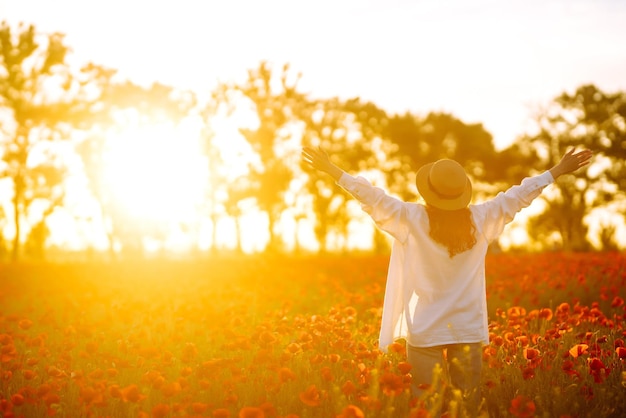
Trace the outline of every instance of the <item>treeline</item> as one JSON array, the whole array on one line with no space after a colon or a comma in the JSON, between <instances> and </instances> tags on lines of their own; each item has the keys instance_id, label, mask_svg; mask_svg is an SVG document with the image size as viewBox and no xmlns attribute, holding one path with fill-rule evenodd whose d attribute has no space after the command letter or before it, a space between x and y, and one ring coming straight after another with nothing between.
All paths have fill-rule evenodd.
<instances>
[{"instance_id":1,"label":"treeline","mask_svg":"<svg viewBox=\"0 0 626 418\"><path fill-rule=\"evenodd\" d=\"M91 63L75 68L62 34L44 35L31 26L19 25L16 29L3 22L0 31L0 180L8 185L7 205L0 207L0 231L12 224L15 234L0 237L0 253L17 260L23 254L36 259L44 257L50 232L47 220L54 211L66 207L68 168L66 155L69 148L80 157L87 184L100 209L101 225L112 253L137 250L139 234L163 235L163 225L152 226L160 231L131 229L128 218L120 215L101 176L108 136L132 122L148 124L165 120L177 123L195 117L202 125L198 135L207 163L208 184L203 212L215 225L225 216L237 222L249 210L261 211L268 218L269 238L266 250L284 250L284 231L278 226L287 212L297 223L304 219L312 221L320 251L331 249L330 237L346 237L351 214L348 196L327 178L310 174L300 163L300 145L322 146L349 172L371 172L392 193L404 199L415 199L414 172L420 165L443 157L452 158L463 164L475 183L475 200L485 199L529 174L550 168L570 146L594 149L596 163L573 176L560 179L549 196L550 206L529 221L529 234L543 249L592 250L586 218L604 212L597 226L595 248L610 249L617 248L616 225L623 220L626 182L626 92L604 92L593 85L582 85L574 92L559 95L535 116L536 131L522 134L508 148L497 150L491 134L480 124L467 124L450 114L434 112L425 115L391 114L373 103L359 99L315 98L299 89L300 76L287 65L276 67L264 62L248 71L246 80L224 82L204 92L183 91L171 86L156 84L146 87L118 77L115 70ZM224 140L216 127L219 121L236 117L243 111L253 122L239 128L239 135L249 152L243 173L233 178L232 161L224 157ZM385 245L377 234L372 242ZM237 227L236 242L241 242Z\"/></svg>"}]
</instances>

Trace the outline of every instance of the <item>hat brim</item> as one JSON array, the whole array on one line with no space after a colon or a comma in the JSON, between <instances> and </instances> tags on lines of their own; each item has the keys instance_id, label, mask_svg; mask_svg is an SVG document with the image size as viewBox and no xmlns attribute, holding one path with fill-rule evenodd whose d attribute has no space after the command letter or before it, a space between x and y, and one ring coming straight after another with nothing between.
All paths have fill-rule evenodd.
<instances>
[{"instance_id":1,"label":"hat brim","mask_svg":"<svg viewBox=\"0 0 626 418\"><path fill-rule=\"evenodd\" d=\"M464 191L457 197L449 199L441 196L431 188L429 181L430 170L434 163L434 162L422 166L418 171L416 177L416 185L419 193L425 201L428 204L443 210L457 210L462 209L468 206L471 200L472 194L472 184L468 177Z\"/></svg>"}]
</instances>

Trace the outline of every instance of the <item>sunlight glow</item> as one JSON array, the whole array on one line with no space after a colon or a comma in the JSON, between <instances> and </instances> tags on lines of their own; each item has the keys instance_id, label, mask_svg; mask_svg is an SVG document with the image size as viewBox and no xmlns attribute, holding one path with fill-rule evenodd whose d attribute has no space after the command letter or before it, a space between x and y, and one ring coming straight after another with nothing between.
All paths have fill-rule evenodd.
<instances>
[{"instance_id":1,"label":"sunlight glow","mask_svg":"<svg viewBox=\"0 0 626 418\"><path fill-rule=\"evenodd\" d=\"M212 158L218 158L221 162L212 161L207 154L206 143L202 144L201 124L190 122L179 126L169 123L120 129L119 134L108 137L103 178L114 207L122 212L128 221L143 224L160 225L166 232L166 238L146 237L143 242L144 249L149 253L156 253L162 250L181 252L197 249L204 250L213 247L220 249L234 249L239 239L242 250L246 252L261 251L267 240L267 224L263 216L256 211L246 214L239 219L242 231L239 238L235 226L235 219L228 217L222 205L222 197L228 193L232 181L247 174L252 155L250 148L238 131L242 121L219 117L212 125L215 137L210 140L219 156L213 154ZM216 226L207 222L212 210L218 213ZM212 169L212 164L216 164L217 171ZM244 121L250 123L249 117Z\"/></svg>"},{"instance_id":2,"label":"sunlight glow","mask_svg":"<svg viewBox=\"0 0 626 418\"><path fill-rule=\"evenodd\" d=\"M206 186L207 177L206 173L207 167L206 159L200 154L196 136L192 126L154 125L124 130L119 135L109 138L109 150L106 156L106 164L105 180L114 199L130 216L157 221L191 221L197 212L197 207L202 201Z\"/></svg>"}]
</instances>

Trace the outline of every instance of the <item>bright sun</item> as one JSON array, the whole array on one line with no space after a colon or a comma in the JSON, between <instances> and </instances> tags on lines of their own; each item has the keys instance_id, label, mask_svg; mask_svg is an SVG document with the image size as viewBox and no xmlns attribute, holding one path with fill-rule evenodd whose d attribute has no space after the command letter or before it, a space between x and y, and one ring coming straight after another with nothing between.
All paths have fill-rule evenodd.
<instances>
[{"instance_id":1,"label":"bright sun","mask_svg":"<svg viewBox=\"0 0 626 418\"><path fill-rule=\"evenodd\" d=\"M198 137L193 131L193 126L164 124L126 130L108 140L108 151L106 155L106 168L105 177L110 193L116 204L131 216L156 221L190 221L197 213L197 205L201 202L206 191L206 175L207 165L206 160L199 151Z\"/></svg>"},{"instance_id":2,"label":"bright sun","mask_svg":"<svg viewBox=\"0 0 626 418\"><path fill-rule=\"evenodd\" d=\"M102 174L106 189L105 201L109 202L108 210L114 210L120 222L129 222L142 231L163 232L167 235L162 241L156 236L144 236L146 249L160 249L185 250L196 244L200 248L215 246L219 248L234 248L239 238L243 251L254 251L262 248L267 238L267 226L263 215L253 209L239 220L244 227L243 231L236 231L234 219L222 215L214 225L209 212L214 205L207 201L216 191L226 193L230 181L246 175L251 151L239 133L239 121L216 119L211 125L217 132L214 144L217 148L223 161L218 165L219 174L213 180L207 156L203 154L200 141L201 124L193 121L179 125L166 123L144 126L125 127L116 134L108 136L104 158L104 170Z\"/></svg>"}]
</instances>

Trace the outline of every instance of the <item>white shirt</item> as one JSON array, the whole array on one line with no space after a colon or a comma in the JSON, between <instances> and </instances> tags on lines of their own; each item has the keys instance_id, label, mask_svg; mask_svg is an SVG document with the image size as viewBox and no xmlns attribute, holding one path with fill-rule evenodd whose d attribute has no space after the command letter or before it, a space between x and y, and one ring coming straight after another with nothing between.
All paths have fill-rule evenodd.
<instances>
[{"instance_id":1,"label":"white shirt","mask_svg":"<svg viewBox=\"0 0 626 418\"><path fill-rule=\"evenodd\" d=\"M379 341L380 350L386 351L389 344L403 337L411 346L424 347L457 343L488 342L488 327L485 282L485 258L488 247L503 231L506 224L514 219L515 214L529 205L554 179L548 170L540 175L524 179L520 185L514 186L490 200L483 203L469 206L476 229L477 241L473 248L450 258L447 249L429 236L429 219L424 205L417 203L408 203L386 194L381 188L375 187L362 177L354 177L344 173L337 183L360 202L362 210L369 214L379 228L394 237L388 270Z\"/></svg>"}]
</instances>

